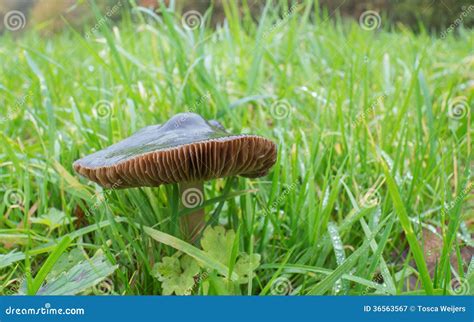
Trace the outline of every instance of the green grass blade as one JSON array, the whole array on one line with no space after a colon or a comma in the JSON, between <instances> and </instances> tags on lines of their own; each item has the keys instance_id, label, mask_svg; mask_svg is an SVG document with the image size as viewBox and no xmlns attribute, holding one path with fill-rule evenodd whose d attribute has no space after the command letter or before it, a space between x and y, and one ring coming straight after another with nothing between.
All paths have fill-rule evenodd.
<instances>
[{"instance_id":1,"label":"green grass blade","mask_svg":"<svg viewBox=\"0 0 474 322\"><path fill-rule=\"evenodd\" d=\"M367 252L371 242L376 235L380 229L390 217L388 217L379 224L377 228L373 231L371 236L365 240L361 246L355 251L340 265L330 274L312 288L310 290L307 295L322 295L326 293L335 284L337 280L341 278L343 274L349 273L350 269L354 266L361 255Z\"/></svg>"},{"instance_id":2,"label":"green grass blade","mask_svg":"<svg viewBox=\"0 0 474 322\"><path fill-rule=\"evenodd\" d=\"M52 269L54 265L60 257L68 247L73 240L67 236L61 240L54 250L49 256L33 280L31 286L32 287L28 286L28 295L35 295L45 280L48 274Z\"/></svg>"},{"instance_id":3,"label":"green grass blade","mask_svg":"<svg viewBox=\"0 0 474 322\"><path fill-rule=\"evenodd\" d=\"M393 204L401 224L404 231L414 258L424 287L428 295L433 295L433 286L426 263L424 257L423 252L419 244L411 223L409 219L408 214L404 205L400 194L394 179L389 171L387 166L383 160L381 162L386 178L387 186L393 202Z\"/></svg>"}]
</instances>

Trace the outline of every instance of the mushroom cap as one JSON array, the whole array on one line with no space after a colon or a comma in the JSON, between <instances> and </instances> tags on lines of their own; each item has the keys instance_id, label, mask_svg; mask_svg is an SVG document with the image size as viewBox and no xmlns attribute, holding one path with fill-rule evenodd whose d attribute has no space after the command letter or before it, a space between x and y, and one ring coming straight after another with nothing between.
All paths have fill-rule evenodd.
<instances>
[{"instance_id":1,"label":"mushroom cap","mask_svg":"<svg viewBox=\"0 0 474 322\"><path fill-rule=\"evenodd\" d=\"M271 140L255 135L234 135L229 133L216 121L207 121L197 114L191 113L182 113L176 115L162 125L154 125L143 128L131 136L117 143L74 162L73 166L76 172L106 188L125 188L146 186L155 187L164 184L187 182L196 182L236 175L252 178L266 175L276 160L276 146Z\"/></svg>"}]
</instances>

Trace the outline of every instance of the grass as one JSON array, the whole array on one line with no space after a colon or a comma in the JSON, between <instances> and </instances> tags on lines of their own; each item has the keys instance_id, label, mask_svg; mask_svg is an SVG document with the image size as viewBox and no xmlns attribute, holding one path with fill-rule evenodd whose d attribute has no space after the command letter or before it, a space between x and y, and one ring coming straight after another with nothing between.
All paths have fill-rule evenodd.
<instances>
[{"instance_id":1,"label":"grass","mask_svg":"<svg viewBox=\"0 0 474 322\"><path fill-rule=\"evenodd\" d=\"M366 30L355 22L335 20L311 6L267 8L258 23L246 16L239 18L233 3L226 6L227 25L213 29L206 20L198 29L185 28L178 14L165 9L158 15L146 9L136 9L113 29L106 23L87 40L82 33L69 28L50 38L42 38L32 29L17 37L7 33L0 37L0 84L2 111L0 158L1 207L0 232L0 294L14 294L26 286L28 293L35 294L57 264L66 271L70 264L58 258L64 251L76 249L87 258L99 253L119 268L107 278L112 294L163 294L162 284L155 276L153 266L167 256L179 256L178 250L198 258L224 276L231 276L238 253L261 254L261 263L252 279L232 290L230 294L452 294L452 280L468 281L466 293L471 291L472 270L461 254L466 245L472 247L473 218L472 163L473 31L460 28L442 39L422 31L416 35L404 26L390 27L383 23L379 29ZM193 111L208 119L217 119L233 133L254 133L273 139L278 145L278 161L267 177L255 179L236 178L216 180L205 184L207 202L203 205L216 223L236 232L230 265L221 264L198 248L182 241L175 224L179 211L176 186L105 191L73 173L72 161L118 141L146 125L162 123L178 112ZM436 229L442 240L442 249L428 251L423 229ZM199 294L225 294L218 286L198 290ZM81 292L100 294L100 286L92 285ZM439 256L434 266L429 260L433 251ZM290 13L282 21L277 11Z\"/></svg>"}]
</instances>

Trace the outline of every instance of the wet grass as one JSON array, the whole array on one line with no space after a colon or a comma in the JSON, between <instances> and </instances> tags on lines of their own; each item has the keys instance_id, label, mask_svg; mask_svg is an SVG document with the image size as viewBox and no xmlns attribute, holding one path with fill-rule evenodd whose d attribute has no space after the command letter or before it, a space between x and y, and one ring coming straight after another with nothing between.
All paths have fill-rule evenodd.
<instances>
[{"instance_id":1,"label":"wet grass","mask_svg":"<svg viewBox=\"0 0 474 322\"><path fill-rule=\"evenodd\" d=\"M422 32L416 35L405 28L391 29L383 24L377 29L367 30L354 22L335 22L308 6L279 9L289 13L282 21L274 8L267 8L258 25L249 18L236 19L236 7L226 7L228 23L213 30L206 22L194 30L185 27L179 15L166 9L157 15L146 9L137 9L114 29L105 24L89 38L71 29L46 39L29 30L17 38L7 33L0 37L2 123L0 153L1 206L0 215L0 294L14 294L24 280L29 281L27 291L34 294L54 266L61 250L76 248L89 256L100 250L118 269L108 278L113 294L162 294L161 284L153 275L153 264L184 249L191 253L198 249L155 233L169 244L155 241L144 226L182 238L176 225L178 197L176 186L106 191L73 173L72 164L76 159L123 139L142 127L163 122L178 112L190 111L220 122L233 133L254 133L273 139L278 145L278 161L267 177L220 179L205 184L206 210L217 223L235 231L239 250L261 255L261 264L251 281L232 294L453 294L453 280L468 286L473 276L462 251L472 243L474 213L471 172L474 59L472 52L474 32L460 28L443 39ZM435 231L441 242L439 249L428 248L423 229ZM62 214L58 225L51 224L53 207ZM34 221L46 213L50 224ZM428 258L436 257L435 266Z\"/></svg>"}]
</instances>

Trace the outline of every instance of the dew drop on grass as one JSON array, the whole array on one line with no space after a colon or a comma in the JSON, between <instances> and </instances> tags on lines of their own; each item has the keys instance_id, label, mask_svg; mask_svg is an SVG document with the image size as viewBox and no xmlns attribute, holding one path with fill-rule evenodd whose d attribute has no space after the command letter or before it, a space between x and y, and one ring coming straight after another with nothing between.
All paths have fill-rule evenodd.
<instances>
[{"instance_id":1,"label":"dew drop on grass","mask_svg":"<svg viewBox=\"0 0 474 322\"><path fill-rule=\"evenodd\" d=\"M327 188L324 195L322 202L322 208L323 210L327 207L328 203L329 196L330 194L330 190L328 186Z\"/></svg>"},{"instance_id":2,"label":"dew drop on grass","mask_svg":"<svg viewBox=\"0 0 474 322\"><path fill-rule=\"evenodd\" d=\"M382 215L381 210L381 209L378 205L374 214L373 221L373 228L377 227L380 221L381 213Z\"/></svg>"},{"instance_id":3,"label":"dew drop on grass","mask_svg":"<svg viewBox=\"0 0 474 322\"><path fill-rule=\"evenodd\" d=\"M337 227L334 222L330 222L328 225L328 231L331 237L331 239L336 257L336 261L338 265L340 265L346 260L342 242L339 235L337 228Z\"/></svg>"},{"instance_id":4,"label":"dew drop on grass","mask_svg":"<svg viewBox=\"0 0 474 322\"><path fill-rule=\"evenodd\" d=\"M346 258L344 250L342 241L338 232L336 224L333 222L329 222L328 225L328 232L330 236L334 251L336 258L336 262L339 266L340 265L344 262ZM333 287L334 294L336 294L340 293L343 287L346 288L341 279L339 279L335 282L334 289Z\"/></svg>"},{"instance_id":5,"label":"dew drop on grass","mask_svg":"<svg viewBox=\"0 0 474 322\"><path fill-rule=\"evenodd\" d=\"M466 222L462 221L460 224L459 228L460 232L460 237L464 242L465 240L466 244L470 244L471 237L468 226L467 227Z\"/></svg>"},{"instance_id":6,"label":"dew drop on grass","mask_svg":"<svg viewBox=\"0 0 474 322\"><path fill-rule=\"evenodd\" d=\"M140 96L142 99L146 99L147 97L147 93L142 81L138 81L137 84Z\"/></svg>"},{"instance_id":7,"label":"dew drop on grass","mask_svg":"<svg viewBox=\"0 0 474 322\"><path fill-rule=\"evenodd\" d=\"M413 180L413 176L410 171L408 171L405 176L404 179L405 180L411 182Z\"/></svg>"}]
</instances>

